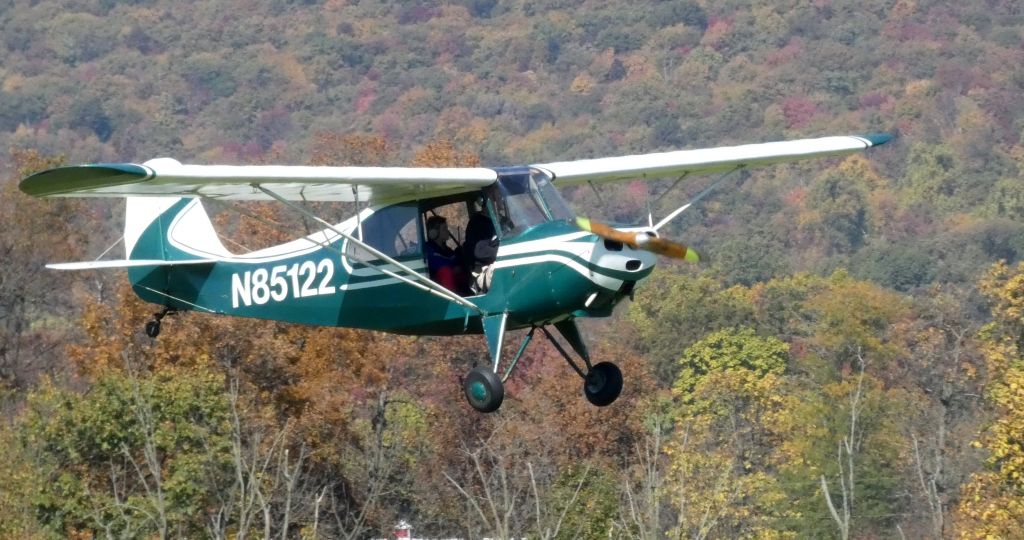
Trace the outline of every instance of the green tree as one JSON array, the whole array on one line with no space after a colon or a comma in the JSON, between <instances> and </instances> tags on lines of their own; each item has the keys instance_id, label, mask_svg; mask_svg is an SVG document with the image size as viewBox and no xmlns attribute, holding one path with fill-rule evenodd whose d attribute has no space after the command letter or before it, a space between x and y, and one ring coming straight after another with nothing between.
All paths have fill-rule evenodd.
<instances>
[{"instance_id":1,"label":"green tree","mask_svg":"<svg viewBox=\"0 0 1024 540\"><path fill-rule=\"evenodd\" d=\"M758 336L749 328L722 330L711 334L688 348L680 360L682 368L674 386L679 405L676 431L668 449L671 478L681 486L675 493L678 520L674 534L694 538L725 537L750 538L781 538L789 535L777 527L785 515L784 494L774 475L773 450L780 442L776 433L772 431L770 419L781 411L782 375L786 367L788 346L775 338Z\"/></svg>"},{"instance_id":2,"label":"green tree","mask_svg":"<svg viewBox=\"0 0 1024 540\"><path fill-rule=\"evenodd\" d=\"M48 382L29 396L28 408L21 427L23 444L30 450L46 480L38 486L33 498L40 521L53 532L90 531L93 535L138 536L157 535L161 537L200 534L206 525L206 511L214 505L216 493L231 484L230 467L229 406L223 391L223 380L213 372L200 369L169 369L157 374L139 376L111 373L99 378L87 394L64 390Z\"/></svg>"},{"instance_id":3,"label":"green tree","mask_svg":"<svg viewBox=\"0 0 1024 540\"><path fill-rule=\"evenodd\" d=\"M687 348L679 361L681 367L673 389L684 401L689 401L693 391L711 373L733 370L747 370L758 376L770 374L781 375L785 369L788 361L789 346L776 338L757 336L754 330L748 327L737 328L729 328L713 332Z\"/></svg>"},{"instance_id":4,"label":"green tree","mask_svg":"<svg viewBox=\"0 0 1024 540\"><path fill-rule=\"evenodd\" d=\"M678 360L685 348L694 343L710 332L726 328L747 325L753 323L753 309L741 287L725 288L721 282L706 276L692 277L669 270L657 270L637 295L628 315L630 321L638 329L634 339L634 347L646 354L654 366L654 374L659 380L674 381L678 373L679 365Z\"/></svg>"}]
</instances>

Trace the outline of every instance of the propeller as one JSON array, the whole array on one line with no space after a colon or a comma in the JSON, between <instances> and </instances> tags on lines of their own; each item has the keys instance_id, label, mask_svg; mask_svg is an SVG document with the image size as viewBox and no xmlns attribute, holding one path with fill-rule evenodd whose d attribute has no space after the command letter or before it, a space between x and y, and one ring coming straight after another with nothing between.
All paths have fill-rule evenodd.
<instances>
[{"instance_id":1,"label":"propeller","mask_svg":"<svg viewBox=\"0 0 1024 540\"><path fill-rule=\"evenodd\" d=\"M658 223L653 225L653 216L648 207L648 229L637 232L619 230L605 224L581 217L577 217L576 222L580 228L607 240L616 241L634 248L648 251L667 257L680 259L690 262L699 262L700 258L697 252L682 244L662 238L656 232L693 205L703 199L718 187L728 176L737 171L744 169L746 165L741 164L727 171L687 203L672 212ZM668 191L675 187L686 175L685 172Z\"/></svg>"},{"instance_id":2,"label":"propeller","mask_svg":"<svg viewBox=\"0 0 1024 540\"><path fill-rule=\"evenodd\" d=\"M682 244L659 237L655 231L651 230L632 232L621 231L605 224L581 217L577 217L576 222L580 228L607 240L616 241L636 249L640 249L652 252L656 254L672 258L680 259L690 262L696 262L700 260L698 253Z\"/></svg>"}]
</instances>

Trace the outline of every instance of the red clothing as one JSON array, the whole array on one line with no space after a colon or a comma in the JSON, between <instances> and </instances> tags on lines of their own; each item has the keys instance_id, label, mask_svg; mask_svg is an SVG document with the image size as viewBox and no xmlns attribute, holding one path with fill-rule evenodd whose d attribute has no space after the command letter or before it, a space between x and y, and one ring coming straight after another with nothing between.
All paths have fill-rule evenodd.
<instances>
[{"instance_id":1,"label":"red clothing","mask_svg":"<svg viewBox=\"0 0 1024 540\"><path fill-rule=\"evenodd\" d=\"M439 245L432 241L426 244L425 250L427 258L428 270L431 280L443 286L449 290L463 296L468 292L468 282L466 273L462 267L460 253L444 245Z\"/></svg>"}]
</instances>

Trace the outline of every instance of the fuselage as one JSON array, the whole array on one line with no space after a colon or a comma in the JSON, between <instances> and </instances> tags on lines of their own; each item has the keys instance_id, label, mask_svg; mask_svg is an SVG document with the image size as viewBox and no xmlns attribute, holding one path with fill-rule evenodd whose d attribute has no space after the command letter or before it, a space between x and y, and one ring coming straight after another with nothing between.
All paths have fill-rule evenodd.
<instances>
[{"instance_id":1,"label":"fuselage","mask_svg":"<svg viewBox=\"0 0 1024 540\"><path fill-rule=\"evenodd\" d=\"M633 293L636 283L649 275L657 259L651 253L601 239L576 227L567 219L552 219L550 214L501 235L488 290L464 298L481 310L473 310L396 278L385 271L405 276L410 270L429 280L420 216L434 201L411 201L365 209L359 215L324 231L281 245L243 255L217 255L210 264L174 265L128 269L135 292L145 300L175 308L312 325L362 328L415 335L446 335L482 332L481 316L508 313L508 329L539 325L576 317L608 316L617 303ZM193 218L207 219L198 200L182 199L151 225L136 244L135 258L187 259L200 257L210 259L210 249L199 252L185 240L191 235L174 228L186 229ZM396 246L389 228L397 216L410 219L402 233L407 237L390 254L401 266L374 259L338 232L370 239L376 234L390 237L378 244Z\"/></svg>"}]
</instances>

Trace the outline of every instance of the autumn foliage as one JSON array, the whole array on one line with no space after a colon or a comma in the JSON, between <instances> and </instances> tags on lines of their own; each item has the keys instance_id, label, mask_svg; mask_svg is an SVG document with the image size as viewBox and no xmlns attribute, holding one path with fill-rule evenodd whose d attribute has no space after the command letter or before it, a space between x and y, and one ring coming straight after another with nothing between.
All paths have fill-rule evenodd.
<instances>
[{"instance_id":1,"label":"autumn foliage","mask_svg":"<svg viewBox=\"0 0 1024 540\"><path fill-rule=\"evenodd\" d=\"M1021 442L1024 255L1023 28L1019 2L948 3L905 0L884 3L616 2L284 3L15 2L0 13L0 147L11 149L0 163L0 400L7 420L0 428L0 537L386 537L400 519L411 522L416 536L534 538L1014 538L1024 525ZM496 415L479 415L462 400L460 378L487 354L480 337L419 338L183 313L167 317L159 340L147 338L141 327L160 307L139 302L118 273L44 271L47 262L120 256L120 201L26 198L17 189L18 178L65 162L142 161L165 156L194 163L420 166L501 166L836 134L895 133L897 140L866 155L737 172L713 195L665 227L663 234L694 246L708 261L695 269L665 262L610 319L581 322L593 358L617 362L627 377L622 397L610 408L593 408L580 395L580 381L550 345L538 338L508 382L506 403ZM583 214L612 222L639 223L666 215L717 178L695 176L569 188L562 194ZM228 248L243 253L293 238L317 226L272 204L207 203ZM333 222L352 214L352 205L310 204L309 209Z\"/></svg>"}]
</instances>

